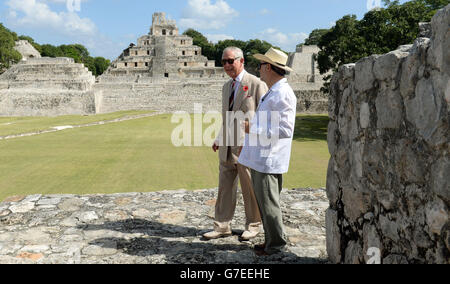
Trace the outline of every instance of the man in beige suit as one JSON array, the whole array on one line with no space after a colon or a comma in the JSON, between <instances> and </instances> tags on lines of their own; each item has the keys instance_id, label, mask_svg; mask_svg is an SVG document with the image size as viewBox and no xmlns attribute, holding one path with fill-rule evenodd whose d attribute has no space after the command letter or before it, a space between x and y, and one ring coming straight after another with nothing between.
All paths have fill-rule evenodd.
<instances>
[{"instance_id":1,"label":"man in beige suit","mask_svg":"<svg viewBox=\"0 0 450 284\"><path fill-rule=\"evenodd\" d=\"M232 78L224 86L222 92L222 107L223 123L221 131L212 148L215 152L219 150L220 163L219 188L215 211L215 215L214 230L203 235L207 239L214 239L231 235L232 233L230 224L234 215L236 205L237 185L239 177L244 201L246 220L245 232L240 236L242 240L248 240L257 236L260 231L261 217L252 184L250 171L248 168L237 163L245 135L244 128L241 127L243 121L234 118L238 117L242 118L245 114L245 120L250 120L256 109L261 98L268 90L266 84L256 77L248 73L244 69L244 57L241 49L234 47L230 47L223 50L222 62L225 72Z\"/></svg>"}]
</instances>

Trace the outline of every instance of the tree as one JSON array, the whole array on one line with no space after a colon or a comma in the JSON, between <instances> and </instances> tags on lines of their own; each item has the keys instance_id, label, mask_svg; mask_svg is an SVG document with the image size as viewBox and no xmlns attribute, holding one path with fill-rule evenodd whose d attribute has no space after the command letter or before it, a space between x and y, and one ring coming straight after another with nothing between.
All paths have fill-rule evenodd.
<instances>
[{"instance_id":1,"label":"tree","mask_svg":"<svg viewBox=\"0 0 450 284\"><path fill-rule=\"evenodd\" d=\"M364 57L374 54L383 54L395 49L401 45L412 43L419 36L419 22L429 22L437 10L449 4L450 0L413 0L400 5L398 1L383 0L386 8L368 11L359 22L354 15L346 15L335 23L337 24L327 32L320 36L318 45L321 50L318 55L318 62L320 73L324 74L330 71L336 71L340 65L355 62Z\"/></svg>"},{"instance_id":2,"label":"tree","mask_svg":"<svg viewBox=\"0 0 450 284\"><path fill-rule=\"evenodd\" d=\"M111 64L110 60L106 59L102 57L95 57L94 59L94 63L96 72L94 75L98 76L104 73L110 65Z\"/></svg>"},{"instance_id":3,"label":"tree","mask_svg":"<svg viewBox=\"0 0 450 284\"><path fill-rule=\"evenodd\" d=\"M12 32L6 28L0 23L0 73L2 73L13 64L14 64L20 61L22 57L21 54L14 49L15 43L18 39L17 34Z\"/></svg>"},{"instance_id":4,"label":"tree","mask_svg":"<svg viewBox=\"0 0 450 284\"><path fill-rule=\"evenodd\" d=\"M202 48L202 55L206 56L207 58L211 60L215 59L216 51L215 45L213 43L209 42L207 38L204 35L197 31L193 29L188 29L182 34L193 38L193 44Z\"/></svg>"},{"instance_id":5,"label":"tree","mask_svg":"<svg viewBox=\"0 0 450 284\"><path fill-rule=\"evenodd\" d=\"M308 38L304 41L304 45L318 45L321 37L329 31L329 29L314 29L310 34Z\"/></svg>"}]
</instances>

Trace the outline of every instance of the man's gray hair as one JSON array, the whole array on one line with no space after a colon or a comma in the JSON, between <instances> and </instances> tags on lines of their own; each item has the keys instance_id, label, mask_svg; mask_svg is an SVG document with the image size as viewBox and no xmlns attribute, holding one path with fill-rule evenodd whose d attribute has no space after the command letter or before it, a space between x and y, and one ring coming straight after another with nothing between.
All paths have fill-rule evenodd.
<instances>
[{"instance_id":1,"label":"man's gray hair","mask_svg":"<svg viewBox=\"0 0 450 284\"><path fill-rule=\"evenodd\" d=\"M231 51L234 53L236 59L237 58L244 58L243 52L240 48L232 46L225 48L223 52L222 57L223 59L223 57L226 52Z\"/></svg>"}]
</instances>

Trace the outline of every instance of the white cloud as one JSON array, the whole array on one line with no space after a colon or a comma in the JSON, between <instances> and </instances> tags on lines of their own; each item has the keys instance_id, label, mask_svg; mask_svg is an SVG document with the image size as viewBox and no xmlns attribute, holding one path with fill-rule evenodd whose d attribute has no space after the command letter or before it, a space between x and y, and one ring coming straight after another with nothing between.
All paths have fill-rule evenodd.
<instances>
[{"instance_id":1,"label":"white cloud","mask_svg":"<svg viewBox=\"0 0 450 284\"><path fill-rule=\"evenodd\" d=\"M296 46L304 41L308 36L306 33L285 33L281 32L274 28L269 28L257 34L258 38L265 40L272 44L281 48L286 51L291 52L295 51Z\"/></svg>"},{"instance_id":2,"label":"white cloud","mask_svg":"<svg viewBox=\"0 0 450 284\"><path fill-rule=\"evenodd\" d=\"M50 7L43 1L37 0L11 0L6 3L10 10L10 21L16 26L38 28L47 29L51 32L55 32L69 36L78 35L92 35L96 33L97 29L96 25L88 18L80 18L76 13L70 12L58 12L52 11ZM52 0L52 2L61 2L57 0Z\"/></svg>"},{"instance_id":3,"label":"white cloud","mask_svg":"<svg viewBox=\"0 0 450 284\"><path fill-rule=\"evenodd\" d=\"M221 34L208 34L204 35L208 38L208 40L214 43L216 43L223 40L232 39L230 40L234 39L234 37L229 35Z\"/></svg>"},{"instance_id":4,"label":"white cloud","mask_svg":"<svg viewBox=\"0 0 450 284\"><path fill-rule=\"evenodd\" d=\"M222 0L218 0L214 3L211 3L211 0L188 0L188 6L184 10L182 16L179 22L179 25L184 28L205 29L220 29L225 27L234 17L238 16L238 12L230 7L226 1Z\"/></svg>"}]
</instances>

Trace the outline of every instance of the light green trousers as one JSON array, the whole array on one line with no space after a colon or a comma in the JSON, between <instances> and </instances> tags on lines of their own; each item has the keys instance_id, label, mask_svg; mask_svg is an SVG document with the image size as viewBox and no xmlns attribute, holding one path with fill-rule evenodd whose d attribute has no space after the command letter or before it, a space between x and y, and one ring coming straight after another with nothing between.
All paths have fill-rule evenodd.
<instances>
[{"instance_id":1,"label":"light green trousers","mask_svg":"<svg viewBox=\"0 0 450 284\"><path fill-rule=\"evenodd\" d=\"M266 246L265 251L269 254L273 254L281 251L286 246L287 242L283 227L282 213L280 205L280 194L282 190L282 174L271 174L261 173L252 169L251 168L252 181L255 194L260 211L264 228Z\"/></svg>"}]
</instances>

